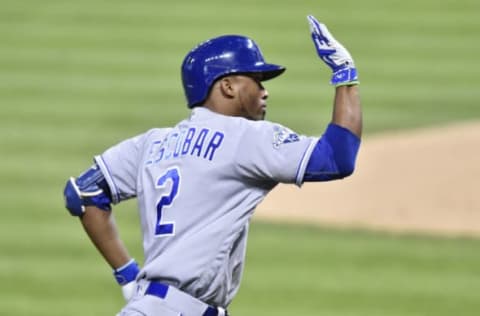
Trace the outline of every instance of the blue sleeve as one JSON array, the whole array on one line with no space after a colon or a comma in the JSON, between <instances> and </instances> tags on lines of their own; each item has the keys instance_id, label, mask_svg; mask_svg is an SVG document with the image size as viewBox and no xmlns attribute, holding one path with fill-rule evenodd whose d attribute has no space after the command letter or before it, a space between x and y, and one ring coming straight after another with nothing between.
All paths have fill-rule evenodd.
<instances>
[{"instance_id":1,"label":"blue sleeve","mask_svg":"<svg viewBox=\"0 0 480 316\"><path fill-rule=\"evenodd\" d=\"M356 159L360 144L360 139L349 130L338 125L331 123L327 128L324 134L317 143L310 157L305 173L304 182L325 181L338 179L346 177L353 173L355 166Z\"/></svg>"}]
</instances>

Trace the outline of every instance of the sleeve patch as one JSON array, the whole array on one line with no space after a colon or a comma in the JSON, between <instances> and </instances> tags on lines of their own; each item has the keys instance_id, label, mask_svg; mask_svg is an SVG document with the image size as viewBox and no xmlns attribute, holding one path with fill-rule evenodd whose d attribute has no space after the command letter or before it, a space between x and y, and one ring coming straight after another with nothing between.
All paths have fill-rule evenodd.
<instances>
[{"instance_id":1,"label":"sleeve patch","mask_svg":"<svg viewBox=\"0 0 480 316\"><path fill-rule=\"evenodd\" d=\"M300 139L298 135L291 130L285 127L276 125L275 127L274 125L273 142L273 147L277 149L283 144L285 144L299 141Z\"/></svg>"}]
</instances>

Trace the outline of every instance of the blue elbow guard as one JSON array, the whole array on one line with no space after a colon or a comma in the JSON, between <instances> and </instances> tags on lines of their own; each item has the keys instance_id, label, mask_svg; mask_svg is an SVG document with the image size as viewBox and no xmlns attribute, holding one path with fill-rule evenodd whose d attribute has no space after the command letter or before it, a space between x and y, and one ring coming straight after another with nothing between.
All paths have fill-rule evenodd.
<instances>
[{"instance_id":1,"label":"blue elbow guard","mask_svg":"<svg viewBox=\"0 0 480 316\"><path fill-rule=\"evenodd\" d=\"M85 211L85 206L92 205L107 211L111 210L111 202L110 191L103 175L97 165L94 165L76 179L70 178L67 182L64 189L65 205L69 212L74 216L81 216Z\"/></svg>"},{"instance_id":2,"label":"blue elbow guard","mask_svg":"<svg viewBox=\"0 0 480 316\"><path fill-rule=\"evenodd\" d=\"M67 182L64 190L65 206L70 213L74 216L80 216L84 213L85 209L81 195L81 193L76 183L74 178L70 178Z\"/></svg>"},{"instance_id":3,"label":"blue elbow guard","mask_svg":"<svg viewBox=\"0 0 480 316\"><path fill-rule=\"evenodd\" d=\"M346 177L353 173L356 159L360 144L360 139L347 129L335 124L331 123L323 136L317 143L311 156L305 172L304 181L327 181Z\"/></svg>"}]
</instances>

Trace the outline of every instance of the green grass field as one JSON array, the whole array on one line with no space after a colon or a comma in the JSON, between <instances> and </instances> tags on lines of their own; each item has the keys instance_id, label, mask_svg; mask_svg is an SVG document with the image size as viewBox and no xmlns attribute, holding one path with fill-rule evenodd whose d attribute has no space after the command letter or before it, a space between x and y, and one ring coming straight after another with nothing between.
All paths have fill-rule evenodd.
<instances>
[{"instance_id":1,"label":"green grass field","mask_svg":"<svg viewBox=\"0 0 480 316\"><path fill-rule=\"evenodd\" d=\"M199 41L225 33L239 33L251 36L260 44L267 60L287 66L287 74L265 85L270 92L269 119L280 122L302 133L321 134L330 117L333 89L328 85L329 71L315 56L305 16L311 13L327 23L332 31L351 51L359 70L367 136L388 129L405 129L480 118L479 64L476 57L480 48L478 14L480 3L472 0L444 1L384 1L374 0L321 3L303 0L285 3L271 0L228 3L210 0L167 3L156 1L22 1L2 0L0 14L0 176L2 205L0 215L0 315L114 315L122 305L122 297L109 269L90 244L77 221L63 209L62 188L68 176L78 174L90 165L92 156L124 138L140 133L151 127L172 124L188 114L180 85L179 66L185 53ZM235 316L326 315L330 316L415 315L477 315L480 308L480 240L401 236L357 231L344 231L253 222L244 281L230 312ZM123 237L137 259L142 260L139 232L134 202L118 206L117 217Z\"/></svg>"}]
</instances>

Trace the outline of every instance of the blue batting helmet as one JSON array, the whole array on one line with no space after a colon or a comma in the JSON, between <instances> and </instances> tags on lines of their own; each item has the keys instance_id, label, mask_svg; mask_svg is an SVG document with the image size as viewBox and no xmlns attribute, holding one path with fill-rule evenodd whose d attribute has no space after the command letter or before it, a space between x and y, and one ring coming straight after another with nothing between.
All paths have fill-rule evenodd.
<instances>
[{"instance_id":1,"label":"blue batting helmet","mask_svg":"<svg viewBox=\"0 0 480 316\"><path fill-rule=\"evenodd\" d=\"M186 56L182 64L182 80L188 107L192 108L202 103L207 97L211 87L214 82L222 77L230 74L253 73L262 73L262 81L271 79L281 74L285 71L285 67L278 65L266 63L262 54L256 43L251 39L247 37L238 35L225 35L205 41L191 50Z\"/></svg>"}]
</instances>

